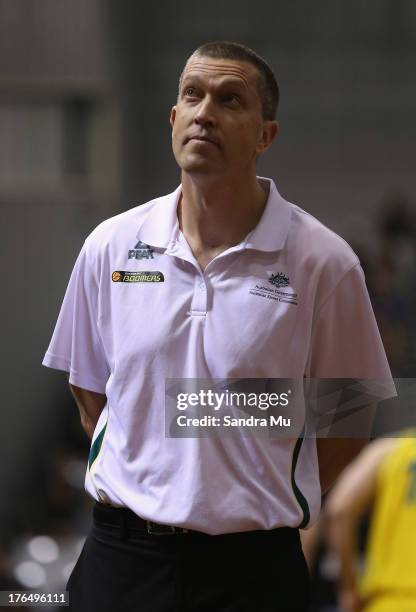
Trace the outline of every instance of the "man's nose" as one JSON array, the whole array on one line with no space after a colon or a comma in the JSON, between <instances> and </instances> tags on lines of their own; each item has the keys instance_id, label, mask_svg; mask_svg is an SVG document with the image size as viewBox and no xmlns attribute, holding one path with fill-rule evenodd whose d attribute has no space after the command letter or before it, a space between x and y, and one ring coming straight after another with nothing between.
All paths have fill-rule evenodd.
<instances>
[{"instance_id":1,"label":"man's nose","mask_svg":"<svg viewBox=\"0 0 416 612\"><path fill-rule=\"evenodd\" d=\"M197 108L197 111L195 117L195 122L200 125L213 125L216 123L214 105L212 98L206 95L201 101Z\"/></svg>"}]
</instances>

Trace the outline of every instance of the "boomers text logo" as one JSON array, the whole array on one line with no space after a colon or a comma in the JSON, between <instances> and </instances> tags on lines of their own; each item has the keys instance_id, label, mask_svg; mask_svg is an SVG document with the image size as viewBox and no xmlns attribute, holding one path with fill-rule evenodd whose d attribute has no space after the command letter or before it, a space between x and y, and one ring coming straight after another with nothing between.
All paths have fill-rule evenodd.
<instances>
[{"instance_id":1,"label":"boomers text logo","mask_svg":"<svg viewBox=\"0 0 416 612\"><path fill-rule=\"evenodd\" d=\"M113 271L111 277L113 282L120 282L135 283L148 282L157 283L164 282L164 276L162 272L158 271Z\"/></svg>"}]
</instances>

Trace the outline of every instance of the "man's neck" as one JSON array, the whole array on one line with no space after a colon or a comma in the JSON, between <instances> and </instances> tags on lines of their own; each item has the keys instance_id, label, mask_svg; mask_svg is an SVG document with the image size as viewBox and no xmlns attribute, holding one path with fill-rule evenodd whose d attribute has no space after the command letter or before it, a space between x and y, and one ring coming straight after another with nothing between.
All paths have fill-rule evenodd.
<instances>
[{"instance_id":1,"label":"man's neck","mask_svg":"<svg viewBox=\"0 0 416 612\"><path fill-rule=\"evenodd\" d=\"M263 212L268 195L259 184L255 176L240 178L234 181L232 179L213 181L209 181L191 177L187 173L182 173L182 193L178 211L179 224L190 246L199 261L201 254L205 264L217 254L226 249L240 242L257 224Z\"/></svg>"}]
</instances>

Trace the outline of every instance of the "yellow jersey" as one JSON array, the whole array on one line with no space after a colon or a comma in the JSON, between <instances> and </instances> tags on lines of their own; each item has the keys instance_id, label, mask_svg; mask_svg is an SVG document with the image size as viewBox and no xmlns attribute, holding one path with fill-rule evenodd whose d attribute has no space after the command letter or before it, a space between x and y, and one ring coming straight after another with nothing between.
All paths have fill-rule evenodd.
<instances>
[{"instance_id":1,"label":"yellow jersey","mask_svg":"<svg viewBox=\"0 0 416 612\"><path fill-rule=\"evenodd\" d=\"M416 597L416 430L409 430L403 434L410 437L399 437L383 460L378 471L375 500L371 522L366 555L365 567L360 590L363 597L371 601L374 597L387 596L395 596Z\"/></svg>"}]
</instances>

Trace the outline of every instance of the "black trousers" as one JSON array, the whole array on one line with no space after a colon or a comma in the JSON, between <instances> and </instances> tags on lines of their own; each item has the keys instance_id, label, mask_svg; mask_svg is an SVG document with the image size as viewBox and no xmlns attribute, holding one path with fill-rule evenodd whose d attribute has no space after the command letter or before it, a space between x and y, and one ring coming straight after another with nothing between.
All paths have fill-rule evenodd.
<instances>
[{"instance_id":1,"label":"black trousers","mask_svg":"<svg viewBox=\"0 0 416 612\"><path fill-rule=\"evenodd\" d=\"M93 524L67 585L69 593L69 609L73 612L114 612L118 610L125 612L258 612L263 611L286 612L304 612L308 609L309 575L301 547L297 529L285 528L268 531L255 531L212 536L199 533L152 535L133 529L109 524L94 515Z\"/></svg>"}]
</instances>

